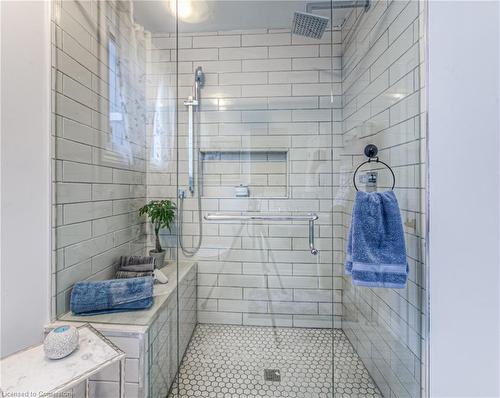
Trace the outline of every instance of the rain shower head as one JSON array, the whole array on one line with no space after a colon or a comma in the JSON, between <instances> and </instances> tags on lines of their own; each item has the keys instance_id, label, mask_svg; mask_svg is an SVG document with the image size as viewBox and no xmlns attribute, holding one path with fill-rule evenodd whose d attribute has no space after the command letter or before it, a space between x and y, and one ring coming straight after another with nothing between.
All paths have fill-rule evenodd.
<instances>
[{"instance_id":1,"label":"rain shower head","mask_svg":"<svg viewBox=\"0 0 500 398\"><path fill-rule=\"evenodd\" d=\"M329 18L305 12L295 12L294 15L292 27L292 33L303 36L317 39L321 38L329 22Z\"/></svg>"},{"instance_id":2,"label":"rain shower head","mask_svg":"<svg viewBox=\"0 0 500 398\"><path fill-rule=\"evenodd\" d=\"M362 7L367 11L370 7L370 0L344 0L326 1L322 1L306 3L306 12L295 12L294 15L292 27L292 33L303 36L318 39L320 39L325 31L329 21L329 17L320 16L312 13L312 10L317 9L324 10L346 8L357 8Z\"/></svg>"}]
</instances>

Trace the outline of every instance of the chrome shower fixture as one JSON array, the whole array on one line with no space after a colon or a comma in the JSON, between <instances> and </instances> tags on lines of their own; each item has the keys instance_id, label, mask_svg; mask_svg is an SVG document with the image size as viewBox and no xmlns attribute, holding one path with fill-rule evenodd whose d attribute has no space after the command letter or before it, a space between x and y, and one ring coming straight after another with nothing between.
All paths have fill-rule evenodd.
<instances>
[{"instance_id":1,"label":"chrome shower fixture","mask_svg":"<svg viewBox=\"0 0 500 398\"><path fill-rule=\"evenodd\" d=\"M204 72L203 71L201 66L198 66L195 71L195 80L199 85L199 87L203 87L205 80Z\"/></svg>"},{"instance_id":2,"label":"chrome shower fixture","mask_svg":"<svg viewBox=\"0 0 500 398\"><path fill-rule=\"evenodd\" d=\"M329 22L329 18L308 13L304 12L295 12L293 20L292 31L293 34L299 35L316 39L320 39L322 36Z\"/></svg>"},{"instance_id":3,"label":"chrome shower fixture","mask_svg":"<svg viewBox=\"0 0 500 398\"><path fill-rule=\"evenodd\" d=\"M205 76L202 67L198 66L195 70L193 95L189 96L183 103L188 109L188 191L192 197L197 189L197 193L199 238L197 243L193 249L189 249L184 246L183 239L183 224L184 202L186 199L186 191L179 188L178 196L179 200L178 219L178 239L181 250L186 257L191 257L195 255L201 246L203 235L202 210L201 190L202 184L202 180L201 161L195 162L195 144L199 141L199 137L195 137L195 113L200 112L200 92L205 83ZM195 170L195 163L197 163L197 170Z\"/></svg>"},{"instance_id":4,"label":"chrome shower fixture","mask_svg":"<svg viewBox=\"0 0 500 398\"><path fill-rule=\"evenodd\" d=\"M295 12L292 24L292 33L295 34L316 39L320 39L324 33L329 22L329 18L311 13L314 10L324 9L349 8L363 7L367 11L370 6L370 0L363 0L361 1L324 1L307 3L305 12Z\"/></svg>"},{"instance_id":5,"label":"chrome shower fixture","mask_svg":"<svg viewBox=\"0 0 500 398\"><path fill-rule=\"evenodd\" d=\"M195 99L197 101L199 106L200 89L204 86L205 82L205 75L203 71L201 66L198 66L195 71Z\"/></svg>"},{"instance_id":6,"label":"chrome shower fixture","mask_svg":"<svg viewBox=\"0 0 500 398\"><path fill-rule=\"evenodd\" d=\"M188 188L192 196L195 190L194 175L194 112L200 108L200 89L204 86L205 80L205 76L202 67L198 66L195 71L194 96L189 96L185 102L184 100L184 105L188 107L188 182L189 186Z\"/></svg>"}]
</instances>

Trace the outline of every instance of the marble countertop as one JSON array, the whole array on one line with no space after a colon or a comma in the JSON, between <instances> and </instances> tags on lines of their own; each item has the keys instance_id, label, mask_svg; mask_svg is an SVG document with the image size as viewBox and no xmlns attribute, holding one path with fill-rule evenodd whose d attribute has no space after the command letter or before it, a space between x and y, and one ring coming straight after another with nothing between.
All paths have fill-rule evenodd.
<instances>
[{"instance_id":1,"label":"marble countertop","mask_svg":"<svg viewBox=\"0 0 500 398\"><path fill-rule=\"evenodd\" d=\"M0 367L1 393L6 397L40 397L64 391L78 384L107 366L124 358L125 354L89 325L79 326L79 346L73 353L66 357L58 360L47 359L44 354L43 343L7 357L0 361Z\"/></svg>"},{"instance_id":2,"label":"marble countertop","mask_svg":"<svg viewBox=\"0 0 500 398\"><path fill-rule=\"evenodd\" d=\"M154 284L154 301L152 306L148 309L144 310L104 314L84 316L76 315L69 312L60 317L57 321L86 322L93 324L114 324L127 325L148 326L154 319L156 314L166 301L170 295L175 289L177 285L177 280L182 280L196 263L194 262L179 262L179 273L177 276L177 267L175 261L167 266L161 269L166 275L169 280L167 284Z\"/></svg>"}]
</instances>

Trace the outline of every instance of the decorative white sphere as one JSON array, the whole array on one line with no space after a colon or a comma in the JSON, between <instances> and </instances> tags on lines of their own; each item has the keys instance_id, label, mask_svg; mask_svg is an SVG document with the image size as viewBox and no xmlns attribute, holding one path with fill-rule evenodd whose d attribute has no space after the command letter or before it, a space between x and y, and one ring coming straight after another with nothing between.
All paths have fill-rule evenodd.
<instances>
[{"instance_id":1,"label":"decorative white sphere","mask_svg":"<svg viewBox=\"0 0 500 398\"><path fill-rule=\"evenodd\" d=\"M60 359L69 355L78 347L79 341L79 334L77 328L69 325L63 325L51 331L46 337L44 341L44 351L47 358L52 359Z\"/></svg>"}]
</instances>

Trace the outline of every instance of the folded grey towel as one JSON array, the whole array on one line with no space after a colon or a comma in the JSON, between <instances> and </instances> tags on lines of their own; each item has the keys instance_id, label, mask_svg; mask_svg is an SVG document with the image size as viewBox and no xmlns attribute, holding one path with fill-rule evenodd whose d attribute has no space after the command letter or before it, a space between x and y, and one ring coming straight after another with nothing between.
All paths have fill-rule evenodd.
<instances>
[{"instance_id":1,"label":"folded grey towel","mask_svg":"<svg viewBox=\"0 0 500 398\"><path fill-rule=\"evenodd\" d=\"M148 276L153 277L153 271L137 271L139 272L131 271L122 271L120 270L116 272L115 278L118 279L132 278L139 277L143 277Z\"/></svg>"},{"instance_id":2,"label":"folded grey towel","mask_svg":"<svg viewBox=\"0 0 500 398\"><path fill-rule=\"evenodd\" d=\"M137 272L154 271L155 266L154 258L150 256L122 256L120 260L120 264L118 270L121 271L130 271Z\"/></svg>"}]
</instances>

